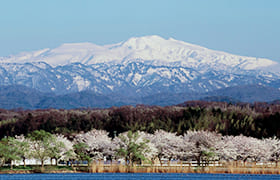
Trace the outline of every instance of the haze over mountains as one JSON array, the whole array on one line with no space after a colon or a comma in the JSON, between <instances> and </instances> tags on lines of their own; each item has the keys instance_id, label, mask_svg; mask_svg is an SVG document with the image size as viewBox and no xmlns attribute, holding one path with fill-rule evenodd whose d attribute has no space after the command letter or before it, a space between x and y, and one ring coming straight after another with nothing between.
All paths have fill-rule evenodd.
<instances>
[{"instance_id":1,"label":"haze over mountains","mask_svg":"<svg viewBox=\"0 0 280 180\"><path fill-rule=\"evenodd\" d=\"M252 102L257 101L272 101L280 98L280 78L279 63L268 59L240 56L218 51L211 50L206 48L170 38L166 39L156 36L145 36L131 39L116 44L100 46L90 43L78 43L64 44L54 49L47 49L31 52L26 52L6 57L0 57L0 96L1 100L0 107L5 108L14 108L18 107L29 108L50 108L106 107L130 104L170 105L181 103L187 100L192 100L204 98L212 99L221 96L238 101ZM29 101L25 102L17 100L22 95ZM16 97L11 91L17 93Z\"/></svg>"}]
</instances>

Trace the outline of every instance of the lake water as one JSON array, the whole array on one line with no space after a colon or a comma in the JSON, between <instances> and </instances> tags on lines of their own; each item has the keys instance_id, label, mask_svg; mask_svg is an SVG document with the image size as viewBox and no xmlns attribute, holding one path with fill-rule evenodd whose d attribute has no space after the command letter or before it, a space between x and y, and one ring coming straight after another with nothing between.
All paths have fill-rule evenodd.
<instances>
[{"instance_id":1,"label":"lake water","mask_svg":"<svg viewBox=\"0 0 280 180\"><path fill-rule=\"evenodd\" d=\"M0 180L38 180L36 179L45 180L86 180L90 179L99 180L150 180L148 179L155 180L160 180L164 179L173 180L179 180L183 179L192 180L231 180L275 180L277 179L280 180L280 175L261 175L239 174L193 174L159 173L93 173L76 173L74 174L68 173L66 174L8 174L0 175Z\"/></svg>"}]
</instances>

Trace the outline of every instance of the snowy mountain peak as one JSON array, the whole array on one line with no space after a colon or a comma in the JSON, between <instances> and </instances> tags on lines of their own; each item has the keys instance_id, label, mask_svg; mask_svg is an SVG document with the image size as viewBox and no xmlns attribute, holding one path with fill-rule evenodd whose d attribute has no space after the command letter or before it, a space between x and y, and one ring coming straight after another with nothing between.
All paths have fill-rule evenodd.
<instances>
[{"instance_id":1,"label":"snowy mountain peak","mask_svg":"<svg viewBox=\"0 0 280 180\"><path fill-rule=\"evenodd\" d=\"M205 72L205 69L212 68L216 70L222 70L243 69L245 70L266 68L279 63L266 59L234 55L224 52L211 50L200 46L173 39L174 38L165 39L156 35L151 36L133 37L125 41L120 43L109 45L100 46L89 42L83 43L67 43L53 49L45 49L38 51L26 53L21 53L17 55L13 55L8 57L0 57L0 62L7 63L44 62L54 67L61 65L65 65L73 63L81 63L87 65L112 62L115 64L120 64L133 62L137 61L146 62L155 66L159 66L164 65L173 67L183 66L181 67L195 68Z\"/></svg>"},{"instance_id":2,"label":"snowy mountain peak","mask_svg":"<svg viewBox=\"0 0 280 180\"><path fill-rule=\"evenodd\" d=\"M149 36L136 37L132 37L130 38L126 41L124 42L131 42L136 43L133 41L163 41L167 40L157 35L151 35Z\"/></svg>"},{"instance_id":3,"label":"snowy mountain peak","mask_svg":"<svg viewBox=\"0 0 280 180\"><path fill-rule=\"evenodd\" d=\"M167 39L157 36L145 36L143 37L134 37L120 43L102 46L87 42L85 43L67 43L53 49L47 49L31 52L25 52L15 55L0 58L0 85L22 85L39 90L43 92L60 94L75 93L81 91L92 91L97 94L109 96L115 94L114 99L130 99L136 97L141 99L144 97L167 97L164 95L182 94L189 98L194 99L197 93L206 93L229 87L252 84L257 84L272 87L277 89L277 94L280 87L280 81L279 64L271 60L252 57L239 56L219 51L216 51L171 38ZM273 73L271 67L275 68L274 70L279 73ZM164 99L174 99L171 96ZM266 67L266 71L262 70Z\"/></svg>"},{"instance_id":4,"label":"snowy mountain peak","mask_svg":"<svg viewBox=\"0 0 280 180\"><path fill-rule=\"evenodd\" d=\"M134 37L131 38L124 42L123 43L122 45L123 47L127 47L133 49L143 49L151 47L154 47L165 44L167 40L159 36L154 35L152 36Z\"/></svg>"}]
</instances>

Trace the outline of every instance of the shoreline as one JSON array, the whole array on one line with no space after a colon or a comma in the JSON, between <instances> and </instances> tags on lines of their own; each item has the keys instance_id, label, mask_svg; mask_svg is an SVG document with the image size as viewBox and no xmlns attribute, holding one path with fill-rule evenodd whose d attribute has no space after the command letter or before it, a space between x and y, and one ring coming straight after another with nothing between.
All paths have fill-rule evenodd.
<instances>
[{"instance_id":1,"label":"shoreline","mask_svg":"<svg viewBox=\"0 0 280 180\"><path fill-rule=\"evenodd\" d=\"M187 173L198 174L255 174L280 175L280 168L275 168L277 167L271 168L250 168L246 167L242 168L231 168L219 167L211 168L213 167L193 168L171 167L135 167L113 166L108 169L103 166L93 167L95 166L82 170L81 169L75 170L46 170L48 169L42 170L37 169L29 170L2 170L0 171L0 175L5 174L60 174L83 173L166 173L189 174Z\"/></svg>"}]
</instances>

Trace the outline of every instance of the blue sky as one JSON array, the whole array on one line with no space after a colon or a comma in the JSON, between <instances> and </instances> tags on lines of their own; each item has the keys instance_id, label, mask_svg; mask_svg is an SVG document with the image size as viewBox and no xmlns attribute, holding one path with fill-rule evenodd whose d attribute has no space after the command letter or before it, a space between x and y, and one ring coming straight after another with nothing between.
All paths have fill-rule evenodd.
<instances>
[{"instance_id":1,"label":"blue sky","mask_svg":"<svg viewBox=\"0 0 280 180\"><path fill-rule=\"evenodd\" d=\"M99 0L44 0L0 0L0 56L5 56L23 51L37 50L44 48L55 48L63 43L76 42L90 42L98 44L109 44L119 42L134 36L155 35L159 35L165 38L172 37L176 39L204 46L211 49L220 50L236 54L249 56L264 57L280 62L280 0Z\"/></svg>"}]
</instances>

